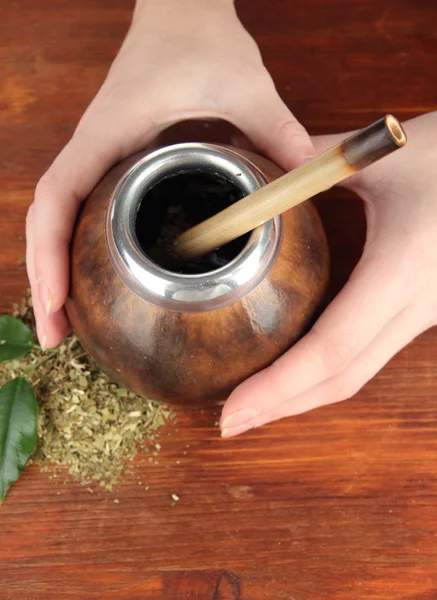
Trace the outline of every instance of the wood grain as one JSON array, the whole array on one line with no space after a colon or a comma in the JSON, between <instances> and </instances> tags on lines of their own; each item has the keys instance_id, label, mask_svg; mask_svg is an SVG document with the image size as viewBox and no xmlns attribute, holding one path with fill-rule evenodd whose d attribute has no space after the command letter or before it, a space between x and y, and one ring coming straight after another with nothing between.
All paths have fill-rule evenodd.
<instances>
[{"instance_id":1,"label":"wood grain","mask_svg":"<svg viewBox=\"0 0 437 600\"><path fill-rule=\"evenodd\" d=\"M233 441L220 441L213 413L179 413L177 426L164 432L159 465L135 462L135 475L125 478L115 496L90 493L77 484L51 481L35 467L29 468L0 510L0 598L16 600L86 599L131 600L353 600L435 600L437 596L437 332L433 329L419 338L399 355L353 400L262 428ZM339 132L361 127L388 112L405 119L437 107L435 68L437 9L434 0L392 2L327 0L240 0L238 9L247 28L255 35L282 96L312 133ZM1 7L0 30L0 204L3 212L0 222L0 305L3 310L26 289L25 266L17 262L25 256L24 219L37 179L67 141L80 116L98 88L120 44L130 18L131 4L125 0L17 0ZM361 252L365 232L361 204L348 193L334 189L317 202L328 233L333 257L333 290L341 288ZM136 476L151 486L147 493L138 485ZM181 499L172 507L170 494L177 493Z\"/></svg>"}]
</instances>

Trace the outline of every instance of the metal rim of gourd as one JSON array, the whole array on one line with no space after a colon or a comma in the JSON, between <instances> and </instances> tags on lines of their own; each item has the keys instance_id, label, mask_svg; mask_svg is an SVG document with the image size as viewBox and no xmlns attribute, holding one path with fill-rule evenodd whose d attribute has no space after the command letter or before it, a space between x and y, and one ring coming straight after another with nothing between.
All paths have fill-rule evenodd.
<instances>
[{"instance_id":1,"label":"metal rim of gourd","mask_svg":"<svg viewBox=\"0 0 437 600\"><path fill-rule=\"evenodd\" d=\"M282 220L279 216L253 230L246 244L239 254L227 264L213 271L193 275L181 274L166 270L150 260L141 248L135 232L136 219L139 206L147 191L167 177L195 171L208 172L222 176L240 189L246 197L267 183L266 177L251 161L230 149L203 143L184 143L165 147L143 155L128 171L115 188L108 207L106 223L106 239L111 261L116 272L122 281L141 298L159 307L180 312L203 312L225 307L241 299L255 288L265 278L275 262L282 240Z\"/></svg>"}]
</instances>

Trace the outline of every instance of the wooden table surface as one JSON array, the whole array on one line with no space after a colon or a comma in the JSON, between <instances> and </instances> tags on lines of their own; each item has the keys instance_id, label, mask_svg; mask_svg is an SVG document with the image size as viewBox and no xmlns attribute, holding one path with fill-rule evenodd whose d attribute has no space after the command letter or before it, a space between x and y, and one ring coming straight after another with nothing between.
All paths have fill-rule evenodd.
<instances>
[{"instance_id":1,"label":"wooden table surface","mask_svg":"<svg viewBox=\"0 0 437 600\"><path fill-rule=\"evenodd\" d=\"M117 492L118 504L106 493L91 494L78 484L57 485L36 467L29 467L0 510L0 598L18 600L50 599L167 600L349 600L354 599L437 600L437 334L431 330L405 349L353 400L273 424L232 441L221 441L213 414L179 413L179 426L164 430L159 465L135 465L136 473L151 486L145 493L133 477L125 477ZM366 125L388 111L403 119L437 108L436 63L437 41L437 5L435 0L348 0L242 0L237 4L244 23L259 43L281 94L312 133L335 132ZM129 24L132 2L124 0L3 0L0 10L0 228L0 308L6 310L26 289L25 267L18 262L25 253L24 219L37 179L67 141L80 116L98 88ZM340 289L360 254L365 230L360 201L345 192L331 191L318 201L333 251L333 288ZM177 493L181 499L172 507L170 494Z\"/></svg>"}]
</instances>

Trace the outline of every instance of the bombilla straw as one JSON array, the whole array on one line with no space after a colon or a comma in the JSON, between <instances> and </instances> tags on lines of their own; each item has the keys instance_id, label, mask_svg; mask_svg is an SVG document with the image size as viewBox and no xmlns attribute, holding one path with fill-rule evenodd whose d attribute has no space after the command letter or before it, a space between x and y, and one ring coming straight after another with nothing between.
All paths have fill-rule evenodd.
<instances>
[{"instance_id":1,"label":"bombilla straw","mask_svg":"<svg viewBox=\"0 0 437 600\"><path fill-rule=\"evenodd\" d=\"M208 219L184 232L167 244L167 251L178 260L186 261L198 258L243 235L275 217L322 192L404 146L407 140L406 135L399 121L391 115L387 115L369 126L357 132L313 159L240 200Z\"/></svg>"}]
</instances>

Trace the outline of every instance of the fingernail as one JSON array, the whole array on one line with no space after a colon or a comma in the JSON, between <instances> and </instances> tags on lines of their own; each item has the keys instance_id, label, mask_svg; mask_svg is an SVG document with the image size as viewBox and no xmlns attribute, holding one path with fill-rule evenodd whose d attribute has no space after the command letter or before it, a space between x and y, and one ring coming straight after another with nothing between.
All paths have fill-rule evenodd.
<instances>
[{"instance_id":1,"label":"fingernail","mask_svg":"<svg viewBox=\"0 0 437 600\"><path fill-rule=\"evenodd\" d=\"M222 438L228 438L236 436L244 433L254 428L256 426L255 425L248 423L241 425L230 428L226 428L222 430L221 435Z\"/></svg>"},{"instance_id":2,"label":"fingernail","mask_svg":"<svg viewBox=\"0 0 437 600\"><path fill-rule=\"evenodd\" d=\"M229 415L225 418L221 426L223 432L228 429L244 425L255 418L260 415L260 410L244 408Z\"/></svg>"},{"instance_id":3,"label":"fingernail","mask_svg":"<svg viewBox=\"0 0 437 600\"><path fill-rule=\"evenodd\" d=\"M42 338L42 340L40 344L43 351L44 350L45 352L46 348L46 341L47 337L45 334Z\"/></svg>"},{"instance_id":4,"label":"fingernail","mask_svg":"<svg viewBox=\"0 0 437 600\"><path fill-rule=\"evenodd\" d=\"M52 300L51 295L47 286L44 281L40 281L38 285L38 290L39 298L43 307L46 316L50 315Z\"/></svg>"}]
</instances>

